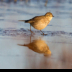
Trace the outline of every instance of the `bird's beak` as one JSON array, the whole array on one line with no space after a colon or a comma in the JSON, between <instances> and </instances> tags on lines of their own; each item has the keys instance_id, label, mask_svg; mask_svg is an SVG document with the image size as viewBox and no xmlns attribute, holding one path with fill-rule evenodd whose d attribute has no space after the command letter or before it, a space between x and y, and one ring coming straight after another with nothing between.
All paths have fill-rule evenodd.
<instances>
[{"instance_id":1,"label":"bird's beak","mask_svg":"<svg viewBox=\"0 0 72 72\"><path fill-rule=\"evenodd\" d=\"M52 17L54 17L53 14Z\"/></svg>"}]
</instances>

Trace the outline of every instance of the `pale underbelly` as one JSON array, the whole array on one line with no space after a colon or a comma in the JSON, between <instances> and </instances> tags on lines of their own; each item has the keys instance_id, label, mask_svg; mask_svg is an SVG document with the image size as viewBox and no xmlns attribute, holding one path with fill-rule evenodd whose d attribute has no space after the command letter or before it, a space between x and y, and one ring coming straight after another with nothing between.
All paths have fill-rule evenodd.
<instances>
[{"instance_id":1,"label":"pale underbelly","mask_svg":"<svg viewBox=\"0 0 72 72\"><path fill-rule=\"evenodd\" d=\"M48 24L34 24L31 26L38 30L40 30L44 29L47 25Z\"/></svg>"}]
</instances>

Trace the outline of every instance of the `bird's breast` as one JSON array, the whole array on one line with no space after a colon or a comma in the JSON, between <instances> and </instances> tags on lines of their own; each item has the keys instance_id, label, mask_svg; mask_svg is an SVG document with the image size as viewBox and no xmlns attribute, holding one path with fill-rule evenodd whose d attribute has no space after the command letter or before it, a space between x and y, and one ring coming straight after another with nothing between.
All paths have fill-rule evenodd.
<instances>
[{"instance_id":1,"label":"bird's breast","mask_svg":"<svg viewBox=\"0 0 72 72\"><path fill-rule=\"evenodd\" d=\"M35 22L30 24L35 28L35 29L40 30L44 29L49 23L49 21L41 21L39 22Z\"/></svg>"}]
</instances>

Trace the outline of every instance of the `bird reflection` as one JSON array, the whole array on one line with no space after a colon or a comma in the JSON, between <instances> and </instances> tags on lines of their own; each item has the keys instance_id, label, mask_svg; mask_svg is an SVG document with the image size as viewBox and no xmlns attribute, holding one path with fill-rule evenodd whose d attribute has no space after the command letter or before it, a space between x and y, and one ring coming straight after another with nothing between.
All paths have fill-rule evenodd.
<instances>
[{"instance_id":1,"label":"bird reflection","mask_svg":"<svg viewBox=\"0 0 72 72\"><path fill-rule=\"evenodd\" d=\"M51 51L50 51L48 46L47 45L44 40L40 39L36 39L31 42L31 36L30 38L30 43L28 44L24 44L22 45L18 44L19 46L23 46L27 47L31 50L38 53L44 54L44 56L50 56L51 55Z\"/></svg>"}]
</instances>

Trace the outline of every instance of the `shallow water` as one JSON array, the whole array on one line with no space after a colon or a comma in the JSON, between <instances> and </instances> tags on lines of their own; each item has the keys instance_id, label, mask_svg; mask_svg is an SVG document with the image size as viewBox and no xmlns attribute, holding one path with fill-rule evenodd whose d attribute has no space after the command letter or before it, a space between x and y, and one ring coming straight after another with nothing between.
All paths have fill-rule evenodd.
<instances>
[{"instance_id":1,"label":"shallow water","mask_svg":"<svg viewBox=\"0 0 72 72\"><path fill-rule=\"evenodd\" d=\"M0 0L0 69L4 69L2 68L9 69L26 69L30 68L31 69L52 69L54 68L59 69L63 68L68 69L72 68L72 55L71 57L72 51L72 31L72 20L71 22L72 16L72 10L71 6L72 2L67 0L49 0L47 6L45 6L45 0L35 1L37 0L30 0L30 2L26 3L23 1L17 1L16 3L12 2L14 1L8 2L8 0L4 0L4 2L1 2ZM44 14L49 11L53 13L54 17L48 26L44 29L42 31L48 35L44 35L46 36L41 35L41 32L33 28L32 27L32 31L36 34L31 34L30 31L27 30L30 29L30 25L23 22L19 22L18 20L24 20L32 18L35 16L43 15ZM48 50L49 52L46 51Z\"/></svg>"}]
</instances>

